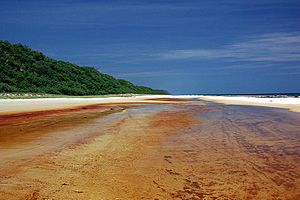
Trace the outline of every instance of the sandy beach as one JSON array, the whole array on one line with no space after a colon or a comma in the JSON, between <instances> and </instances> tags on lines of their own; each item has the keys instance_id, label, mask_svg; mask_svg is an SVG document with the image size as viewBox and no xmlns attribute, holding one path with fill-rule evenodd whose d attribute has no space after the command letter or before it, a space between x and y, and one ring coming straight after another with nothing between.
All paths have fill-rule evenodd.
<instances>
[{"instance_id":1,"label":"sandy beach","mask_svg":"<svg viewBox=\"0 0 300 200\"><path fill-rule=\"evenodd\" d=\"M68 103L71 99L13 100L5 101L19 106L14 111L13 106L1 105L7 112L0 115L0 199L22 199L26 200L45 199L200 199L300 199L300 175L299 134L300 114L283 109L251 106L236 106L217 104L206 105L201 102L193 102L186 96L181 97L167 96L146 96L129 98L124 102L124 98L86 100L82 99L71 100L73 107ZM65 102L58 106L58 102Z\"/></svg>"},{"instance_id":2,"label":"sandy beach","mask_svg":"<svg viewBox=\"0 0 300 200\"><path fill-rule=\"evenodd\" d=\"M179 103L181 102L172 101L166 102L168 101L160 101L156 99L173 99L171 98L183 99L196 97L198 96L186 95L138 95L140 96L124 97L117 97L95 98L48 98L26 99L0 99L0 114L9 113L14 113L25 112L46 110L57 109L71 108L77 106L81 106L97 104L123 103Z\"/></svg>"},{"instance_id":3,"label":"sandy beach","mask_svg":"<svg viewBox=\"0 0 300 200\"><path fill-rule=\"evenodd\" d=\"M247 105L260 106L282 108L290 109L291 111L300 112L300 98L294 98L290 97L284 98L264 98L241 96L214 96L192 95L138 95L140 96L124 97L118 97L96 98L49 98L27 99L0 99L0 114L9 113L14 113L45 110L58 109L71 108L77 106L82 106L96 104L126 103L131 103L136 104L140 103L144 104L149 103L149 104L162 103L181 103L177 101L166 101L169 99L197 99L214 102L235 105Z\"/></svg>"},{"instance_id":4,"label":"sandy beach","mask_svg":"<svg viewBox=\"0 0 300 200\"><path fill-rule=\"evenodd\" d=\"M256 97L240 96L199 96L198 98L203 100L232 105L239 105L260 106L270 107L281 108L285 108L295 112L300 112L300 98L291 97L281 98L260 98Z\"/></svg>"},{"instance_id":5,"label":"sandy beach","mask_svg":"<svg viewBox=\"0 0 300 200\"><path fill-rule=\"evenodd\" d=\"M224 1L197 0L179 1L165 0L119 1L105 0L54 0L50 1L36 0L10 0L1 2L0 23L0 200L300 200L300 0Z\"/></svg>"}]
</instances>

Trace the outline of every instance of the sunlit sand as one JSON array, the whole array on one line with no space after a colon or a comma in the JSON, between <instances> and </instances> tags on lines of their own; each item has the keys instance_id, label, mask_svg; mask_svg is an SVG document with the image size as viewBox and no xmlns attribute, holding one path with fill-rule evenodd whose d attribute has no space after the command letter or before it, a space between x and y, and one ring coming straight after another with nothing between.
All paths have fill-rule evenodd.
<instances>
[{"instance_id":1,"label":"sunlit sand","mask_svg":"<svg viewBox=\"0 0 300 200\"><path fill-rule=\"evenodd\" d=\"M238 96L199 96L199 98L204 100L218 102L218 103L222 103L234 105L245 105L262 106L269 107L284 108L292 110L290 111L300 112L300 98L293 97L279 98L260 98L256 97Z\"/></svg>"}]
</instances>

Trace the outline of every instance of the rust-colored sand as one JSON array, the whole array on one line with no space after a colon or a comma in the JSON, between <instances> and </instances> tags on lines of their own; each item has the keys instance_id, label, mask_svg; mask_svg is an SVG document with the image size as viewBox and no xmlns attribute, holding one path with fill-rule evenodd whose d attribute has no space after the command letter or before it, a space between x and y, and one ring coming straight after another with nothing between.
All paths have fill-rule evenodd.
<instances>
[{"instance_id":1,"label":"rust-colored sand","mask_svg":"<svg viewBox=\"0 0 300 200\"><path fill-rule=\"evenodd\" d=\"M25 116L1 124L0 134L2 138L0 142L0 199L181 199L299 199L299 155L292 152L298 147L297 134L283 137L279 133L267 134L270 127L265 126L265 130L252 130L245 126L236 127L232 119L224 118L221 113L218 120L211 120L206 117L201 117L202 114L218 111L219 108L197 105L180 105L156 107L147 107L140 106L128 109L128 105L114 105L112 111L110 106L93 109L81 109L70 112L49 113L38 118ZM8 138L11 134L16 139L10 143ZM283 144L289 145L289 149L281 150Z\"/></svg>"}]
</instances>

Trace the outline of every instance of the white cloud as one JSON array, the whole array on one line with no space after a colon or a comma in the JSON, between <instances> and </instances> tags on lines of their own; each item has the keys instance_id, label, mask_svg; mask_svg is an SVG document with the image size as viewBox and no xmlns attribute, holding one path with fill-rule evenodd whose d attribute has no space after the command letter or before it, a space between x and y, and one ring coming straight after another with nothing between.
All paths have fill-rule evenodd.
<instances>
[{"instance_id":1,"label":"white cloud","mask_svg":"<svg viewBox=\"0 0 300 200\"><path fill-rule=\"evenodd\" d=\"M119 77L159 77L174 76L191 75L190 73L185 73L174 71L143 71L139 72L133 72L129 73L117 74L114 76Z\"/></svg>"},{"instance_id":2,"label":"white cloud","mask_svg":"<svg viewBox=\"0 0 300 200\"><path fill-rule=\"evenodd\" d=\"M216 49L195 49L173 50L166 52L160 53L160 58L165 59L171 60L178 59L219 59L231 61L262 61L275 62L296 61L300 61L300 33L276 33L274 34L266 34L254 37L249 37L244 41L235 43Z\"/></svg>"}]
</instances>

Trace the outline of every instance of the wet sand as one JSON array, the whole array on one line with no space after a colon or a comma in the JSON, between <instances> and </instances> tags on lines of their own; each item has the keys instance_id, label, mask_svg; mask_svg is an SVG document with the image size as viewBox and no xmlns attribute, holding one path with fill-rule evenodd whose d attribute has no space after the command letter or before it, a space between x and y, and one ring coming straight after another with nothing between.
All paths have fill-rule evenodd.
<instances>
[{"instance_id":1,"label":"wet sand","mask_svg":"<svg viewBox=\"0 0 300 200\"><path fill-rule=\"evenodd\" d=\"M47 112L40 115L35 112L1 116L0 125L0 199L300 199L300 114L281 109L247 106L235 106L216 104L200 105L181 102L180 104L141 105L127 104L100 105L88 107L79 107L65 111Z\"/></svg>"}]
</instances>

